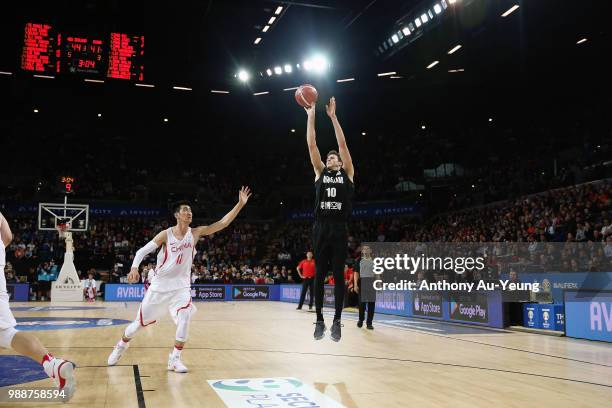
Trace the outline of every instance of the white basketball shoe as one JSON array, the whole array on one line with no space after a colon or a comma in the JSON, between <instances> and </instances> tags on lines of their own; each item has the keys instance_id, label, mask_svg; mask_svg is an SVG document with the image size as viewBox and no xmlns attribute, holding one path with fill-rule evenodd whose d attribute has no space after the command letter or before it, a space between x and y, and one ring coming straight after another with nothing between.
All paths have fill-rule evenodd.
<instances>
[{"instance_id":1,"label":"white basketball shoe","mask_svg":"<svg viewBox=\"0 0 612 408\"><path fill-rule=\"evenodd\" d=\"M179 373L186 373L188 372L188 368L183 364L181 360L180 355L173 355L173 353L172 352L169 356L168 365L168 369L169 371L173 371Z\"/></svg>"},{"instance_id":2,"label":"white basketball shoe","mask_svg":"<svg viewBox=\"0 0 612 408\"><path fill-rule=\"evenodd\" d=\"M44 363L43 366L45 373L52 379L55 386L61 391L65 391L64 400L66 403L74 395L76 388L76 381L74 373L76 366L75 364L67 360L56 358L52 358Z\"/></svg>"},{"instance_id":3,"label":"white basketball shoe","mask_svg":"<svg viewBox=\"0 0 612 408\"><path fill-rule=\"evenodd\" d=\"M124 342L120 340L116 345L111 353L108 358L108 365L110 366L114 366L118 362L122 355L129 347L129 343L124 343Z\"/></svg>"}]
</instances>

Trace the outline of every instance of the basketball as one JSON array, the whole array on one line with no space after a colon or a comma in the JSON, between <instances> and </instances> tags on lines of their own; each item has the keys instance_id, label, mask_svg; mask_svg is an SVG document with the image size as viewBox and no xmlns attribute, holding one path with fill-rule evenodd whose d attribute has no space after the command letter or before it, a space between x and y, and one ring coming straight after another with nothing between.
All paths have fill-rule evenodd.
<instances>
[{"instance_id":1,"label":"basketball","mask_svg":"<svg viewBox=\"0 0 612 408\"><path fill-rule=\"evenodd\" d=\"M309 84L306 84L299 86L295 93L295 99L299 105L305 108L309 108L313 104L317 102L318 97L318 93L315 87Z\"/></svg>"}]
</instances>

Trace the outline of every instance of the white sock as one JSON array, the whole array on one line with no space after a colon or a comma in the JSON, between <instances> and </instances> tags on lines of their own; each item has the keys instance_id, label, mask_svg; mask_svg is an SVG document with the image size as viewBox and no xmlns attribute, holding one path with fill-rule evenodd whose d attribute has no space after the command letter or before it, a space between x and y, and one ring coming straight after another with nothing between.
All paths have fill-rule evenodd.
<instances>
[{"instance_id":1,"label":"white sock","mask_svg":"<svg viewBox=\"0 0 612 408\"><path fill-rule=\"evenodd\" d=\"M121 340L117 343L117 346L124 348L128 346L129 344L128 342L124 342L123 339L119 339Z\"/></svg>"},{"instance_id":2,"label":"white sock","mask_svg":"<svg viewBox=\"0 0 612 408\"><path fill-rule=\"evenodd\" d=\"M182 350L182 349L180 350L175 347L174 348L172 353L172 357L180 358Z\"/></svg>"}]
</instances>

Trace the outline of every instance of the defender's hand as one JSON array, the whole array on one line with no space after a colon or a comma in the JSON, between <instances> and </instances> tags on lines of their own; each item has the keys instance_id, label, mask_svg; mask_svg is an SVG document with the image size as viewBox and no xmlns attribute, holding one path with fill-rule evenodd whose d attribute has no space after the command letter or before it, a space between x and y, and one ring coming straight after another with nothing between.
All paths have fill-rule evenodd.
<instances>
[{"instance_id":1,"label":"defender's hand","mask_svg":"<svg viewBox=\"0 0 612 408\"><path fill-rule=\"evenodd\" d=\"M244 206L247 202L252 193L251 194L251 190L247 187L243 186L239 192L239 203Z\"/></svg>"},{"instance_id":2,"label":"defender's hand","mask_svg":"<svg viewBox=\"0 0 612 408\"><path fill-rule=\"evenodd\" d=\"M138 283L140 280L140 275L138 271L138 268L131 268L131 269L128 275L128 282L131 283Z\"/></svg>"},{"instance_id":3,"label":"defender's hand","mask_svg":"<svg viewBox=\"0 0 612 408\"><path fill-rule=\"evenodd\" d=\"M327 115L332 119L336 117L336 104L335 97L331 97L329 102L330 103L325 106Z\"/></svg>"}]
</instances>

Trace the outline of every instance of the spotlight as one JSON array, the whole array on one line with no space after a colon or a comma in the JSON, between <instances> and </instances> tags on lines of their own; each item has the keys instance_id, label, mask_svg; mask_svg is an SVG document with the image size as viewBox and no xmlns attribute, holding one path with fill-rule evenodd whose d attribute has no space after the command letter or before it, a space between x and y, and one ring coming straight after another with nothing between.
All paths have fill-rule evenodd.
<instances>
[{"instance_id":1,"label":"spotlight","mask_svg":"<svg viewBox=\"0 0 612 408\"><path fill-rule=\"evenodd\" d=\"M362 132L362 135L365 136L366 134L366 132Z\"/></svg>"},{"instance_id":2,"label":"spotlight","mask_svg":"<svg viewBox=\"0 0 612 408\"><path fill-rule=\"evenodd\" d=\"M314 71L319 73L323 72L329 67L329 63L325 57L321 55L316 55L312 60L312 67Z\"/></svg>"},{"instance_id":3,"label":"spotlight","mask_svg":"<svg viewBox=\"0 0 612 408\"><path fill-rule=\"evenodd\" d=\"M168 122L168 118L164 118L163 120L164 122Z\"/></svg>"},{"instance_id":4,"label":"spotlight","mask_svg":"<svg viewBox=\"0 0 612 408\"><path fill-rule=\"evenodd\" d=\"M266 74L269 76L271 76L273 72L272 71L269 67L267 70L266 68Z\"/></svg>"},{"instance_id":5,"label":"spotlight","mask_svg":"<svg viewBox=\"0 0 612 408\"><path fill-rule=\"evenodd\" d=\"M428 21L428 17L426 13L423 13L421 16L421 20L423 23L427 23Z\"/></svg>"},{"instance_id":6,"label":"spotlight","mask_svg":"<svg viewBox=\"0 0 612 408\"><path fill-rule=\"evenodd\" d=\"M34 113L38 113L39 112L38 109L34 109L33 111Z\"/></svg>"},{"instance_id":7,"label":"spotlight","mask_svg":"<svg viewBox=\"0 0 612 408\"><path fill-rule=\"evenodd\" d=\"M274 69L274 73L278 75L281 75L282 73L282 68L280 66L276 66Z\"/></svg>"},{"instance_id":8,"label":"spotlight","mask_svg":"<svg viewBox=\"0 0 612 408\"><path fill-rule=\"evenodd\" d=\"M291 73L292 71L292 66L289 64L285 64L284 67L284 71L287 73Z\"/></svg>"},{"instance_id":9,"label":"spotlight","mask_svg":"<svg viewBox=\"0 0 612 408\"><path fill-rule=\"evenodd\" d=\"M295 129L291 129L291 132L294 133L295 133Z\"/></svg>"},{"instance_id":10,"label":"spotlight","mask_svg":"<svg viewBox=\"0 0 612 408\"><path fill-rule=\"evenodd\" d=\"M417 28L419 28L422 24L421 20L418 18L414 20L414 22Z\"/></svg>"},{"instance_id":11,"label":"spotlight","mask_svg":"<svg viewBox=\"0 0 612 408\"><path fill-rule=\"evenodd\" d=\"M98 117L102 117L102 114L100 113L97 114Z\"/></svg>"},{"instance_id":12,"label":"spotlight","mask_svg":"<svg viewBox=\"0 0 612 408\"><path fill-rule=\"evenodd\" d=\"M426 126L424 125L422 125L421 128L422 130L426 130Z\"/></svg>"},{"instance_id":13,"label":"spotlight","mask_svg":"<svg viewBox=\"0 0 612 408\"><path fill-rule=\"evenodd\" d=\"M239 80L243 82L247 82L250 77L249 73L244 70L240 70L238 74L238 76Z\"/></svg>"},{"instance_id":14,"label":"spotlight","mask_svg":"<svg viewBox=\"0 0 612 408\"><path fill-rule=\"evenodd\" d=\"M270 27L271 26L267 25L262 29L262 33L263 31L264 33L268 31Z\"/></svg>"},{"instance_id":15,"label":"spotlight","mask_svg":"<svg viewBox=\"0 0 612 408\"><path fill-rule=\"evenodd\" d=\"M283 8L282 6L278 6L275 12L275 15L279 15L282 12Z\"/></svg>"},{"instance_id":16,"label":"spotlight","mask_svg":"<svg viewBox=\"0 0 612 408\"><path fill-rule=\"evenodd\" d=\"M402 31L405 36L409 36L411 33L408 27L404 27L403 26Z\"/></svg>"},{"instance_id":17,"label":"spotlight","mask_svg":"<svg viewBox=\"0 0 612 408\"><path fill-rule=\"evenodd\" d=\"M255 39L254 44L256 45L260 43L261 39L261 37L259 37Z\"/></svg>"},{"instance_id":18,"label":"spotlight","mask_svg":"<svg viewBox=\"0 0 612 408\"><path fill-rule=\"evenodd\" d=\"M303 66L306 71L310 71L312 68L312 62L310 60L306 60L303 62Z\"/></svg>"},{"instance_id":19,"label":"spotlight","mask_svg":"<svg viewBox=\"0 0 612 408\"><path fill-rule=\"evenodd\" d=\"M270 18L268 22L268 26L269 25L273 24L276 19L277 18L273 16L273 17Z\"/></svg>"},{"instance_id":20,"label":"spotlight","mask_svg":"<svg viewBox=\"0 0 612 408\"><path fill-rule=\"evenodd\" d=\"M399 41L398 35L397 34L393 34L395 35L392 35L391 40L392 38L393 43L398 43Z\"/></svg>"},{"instance_id":21,"label":"spotlight","mask_svg":"<svg viewBox=\"0 0 612 408\"><path fill-rule=\"evenodd\" d=\"M438 5L437 3L436 3L433 8L434 8L434 12L437 14L440 14L442 12L442 8L439 3Z\"/></svg>"}]
</instances>

